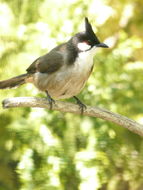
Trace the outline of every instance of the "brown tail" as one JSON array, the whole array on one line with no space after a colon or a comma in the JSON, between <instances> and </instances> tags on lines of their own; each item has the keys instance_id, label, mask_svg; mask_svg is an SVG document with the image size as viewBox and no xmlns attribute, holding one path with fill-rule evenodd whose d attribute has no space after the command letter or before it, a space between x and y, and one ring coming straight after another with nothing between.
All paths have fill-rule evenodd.
<instances>
[{"instance_id":1,"label":"brown tail","mask_svg":"<svg viewBox=\"0 0 143 190\"><path fill-rule=\"evenodd\" d=\"M24 80L26 79L28 74L23 74L9 79L7 80L0 81L0 89L4 89L9 88L18 87L18 86L23 84L27 81Z\"/></svg>"}]
</instances>

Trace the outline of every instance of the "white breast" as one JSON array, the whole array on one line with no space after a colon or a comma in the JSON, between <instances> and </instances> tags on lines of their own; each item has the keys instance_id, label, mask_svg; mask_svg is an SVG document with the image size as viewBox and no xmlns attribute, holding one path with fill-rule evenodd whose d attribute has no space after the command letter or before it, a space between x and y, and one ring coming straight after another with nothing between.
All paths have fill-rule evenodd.
<instances>
[{"instance_id":1,"label":"white breast","mask_svg":"<svg viewBox=\"0 0 143 190\"><path fill-rule=\"evenodd\" d=\"M93 64L93 57L95 52L95 48L93 48L89 51L79 53L79 55L76 60L74 65L66 65L66 64L62 67L58 71L54 73L49 75L50 74L37 73L35 76L35 84L39 89L43 90L47 90L51 96L52 97L55 99L63 99L72 97L76 95L81 91L85 84L91 72L91 71Z\"/></svg>"},{"instance_id":2,"label":"white breast","mask_svg":"<svg viewBox=\"0 0 143 190\"><path fill-rule=\"evenodd\" d=\"M83 73L84 71L87 72L92 67L93 63L93 58L95 50L93 47L91 50L79 53L79 55L76 61L76 65Z\"/></svg>"}]
</instances>

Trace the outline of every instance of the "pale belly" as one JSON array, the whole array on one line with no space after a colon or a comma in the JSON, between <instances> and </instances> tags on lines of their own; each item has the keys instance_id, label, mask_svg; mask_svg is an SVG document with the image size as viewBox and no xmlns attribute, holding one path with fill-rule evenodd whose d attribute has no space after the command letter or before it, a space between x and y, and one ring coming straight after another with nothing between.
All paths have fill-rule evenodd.
<instances>
[{"instance_id":1,"label":"pale belly","mask_svg":"<svg viewBox=\"0 0 143 190\"><path fill-rule=\"evenodd\" d=\"M72 97L80 93L80 92L83 88L92 70L92 67L90 67L85 71L78 71L77 68L72 68L72 67L65 70L65 68L64 68L59 71L52 74L50 74L36 73L34 79L35 77L35 86L39 89L43 91L45 91L47 90L50 96L55 99L64 99Z\"/></svg>"}]
</instances>

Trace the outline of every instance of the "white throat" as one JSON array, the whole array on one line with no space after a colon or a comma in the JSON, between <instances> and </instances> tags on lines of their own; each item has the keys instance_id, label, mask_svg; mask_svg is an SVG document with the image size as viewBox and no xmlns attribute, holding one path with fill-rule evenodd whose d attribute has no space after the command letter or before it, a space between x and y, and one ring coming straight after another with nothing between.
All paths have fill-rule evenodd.
<instances>
[{"instance_id":1,"label":"white throat","mask_svg":"<svg viewBox=\"0 0 143 190\"><path fill-rule=\"evenodd\" d=\"M84 51L79 53L77 58L76 60L76 64L79 69L80 71L81 69L81 72L85 73L89 71L93 65L93 58L95 54L96 50L96 47L93 47L93 48L87 51Z\"/></svg>"}]
</instances>

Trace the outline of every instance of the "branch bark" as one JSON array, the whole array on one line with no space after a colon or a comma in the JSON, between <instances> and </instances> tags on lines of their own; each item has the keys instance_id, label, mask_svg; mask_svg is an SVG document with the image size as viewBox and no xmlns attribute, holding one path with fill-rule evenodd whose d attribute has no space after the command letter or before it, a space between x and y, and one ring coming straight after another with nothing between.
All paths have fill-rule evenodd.
<instances>
[{"instance_id":1,"label":"branch bark","mask_svg":"<svg viewBox=\"0 0 143 190\"><path fill-rule=\"evenodd\" d=\"M143 136L143 125L140 124L135 121L128 118L119 114L115 113L112 112L102 108L96 107L87 106L87 109L84 111L83 115L100 118L104 120L110 121L125 128L126 128L134 133L139 134L137 135ZM13 97L15 98L11 98L5 99L2 103L4 108L24 107L34 107L45 108L50 109L50 106L46 98L42 98L26 97ZM72 103L60 101L56 101L52 109L55 110L63 112L68 112L76 114L80 114L80 110L78 105Z\"/></svg>"}]
</instances>

